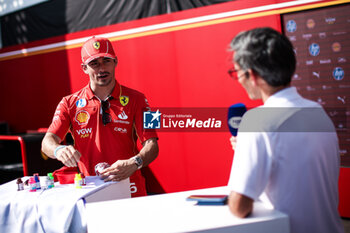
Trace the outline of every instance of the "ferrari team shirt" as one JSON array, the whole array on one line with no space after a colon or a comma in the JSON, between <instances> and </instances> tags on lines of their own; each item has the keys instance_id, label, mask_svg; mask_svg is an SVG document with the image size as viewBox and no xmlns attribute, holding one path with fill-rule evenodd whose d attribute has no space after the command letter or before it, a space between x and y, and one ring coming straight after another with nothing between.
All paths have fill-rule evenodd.
<instances>
[{"instance_id":1,"label":"ferrari team shirt","mask_svg":"<svg viewBox=\"0 0 350 233\"><path fill-rule=\"evenodd\" d=\"M157 132L143 129L143 112L150 110L147 100L143 94L135 90L120 85L116 81L116 86L109 97L104 110L102 108L101 100L94 95L89 85L77 92L68 96L64 97L58 105L51 124L48 131L55 134L63 139L69 130L74 139L75 147L82 155L79 164L80 169L86 176L95 175L94 166L101 162L106 162L111 165L118 160L123 160L128 159L139 153L137 146L137 138L142 143L151 138L157 138ZM130 177L132 197L146 195L145 181L139 169ZM102 119L103 112L111 122L104 125Z\"/></svg>"}]
</instances>

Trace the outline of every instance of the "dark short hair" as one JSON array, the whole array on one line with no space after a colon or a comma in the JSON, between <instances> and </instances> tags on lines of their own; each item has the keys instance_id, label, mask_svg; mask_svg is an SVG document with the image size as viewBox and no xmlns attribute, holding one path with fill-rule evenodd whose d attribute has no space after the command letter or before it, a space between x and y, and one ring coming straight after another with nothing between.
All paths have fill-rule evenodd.
<instances>
[{"instance_id":1,"label":"dark short hair","mask_svg":"<svg viewBox=\"0 0 350 233\"><path fill-rule=\"evenodd\" d=\"M251 69L259 75L271 86L275 87L288 85L291 81L292 76L295 71L296 65L296 60L293 46L286 36L285 36L271 28L266 27L264 28L258 28L239 33L231 42L231 48L234 52L234 61L244 70Z\"/></svg>"}]
</instances>

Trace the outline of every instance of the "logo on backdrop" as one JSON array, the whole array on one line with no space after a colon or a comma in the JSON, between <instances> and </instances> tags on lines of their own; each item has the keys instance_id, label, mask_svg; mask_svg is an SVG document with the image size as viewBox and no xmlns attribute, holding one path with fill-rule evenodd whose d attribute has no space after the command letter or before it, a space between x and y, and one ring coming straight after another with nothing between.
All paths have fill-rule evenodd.
<instances>
[{"instance_id":1,"label":"logo on backdrop","mask_svg":"<svg viewBox=\"0 0 350 233\"><path fill-rule=\"evenodd\" d=\"M345 74L343 69L340 67L336 67L333 71L333 78L338 81L342 80L344 78L344 74Z\"/></svg>"},{"instance_id":2,"label":"logo on backdrop","mask_svg":"<svg viewBox=\"0 0 350 233\"><path fill-rule=\"evenodd\" d=\"M316 43L312 43L309 47L309 52L311 56L318 56L320 52L320 46Z\"/></svg>"},{"instance_id":3,"label":"logo on backdrop","mask_svg":"<svg viewBox=\"0 0 350 233\"><path fill-rule=\"evenodd\" d=\"M148 111L143 113L143 119L144 129L159 129L161 125L161 114L158 109L156 112Z\"/></svg>"},{"instance_id":4,"label":"logo on backdrop","mask_svg":"<svg viewBox=\"0 0 350 233\"><path fill-rule=\"evenodd\" d=\"M338 42L334 42L332 45L332 50L335 52L340 52L341 50L341 44Z\"/></svg>"},{"instance_id":5,"label":"logo on backdrop","mask_svg":"<svg viewBox=\"0 0 350 233\"><path fill-rule=\"evenodd\" d=\"M327 17L329 18L325 18L325 22L330 25L335 23L336 19L335 17Z\"/></svg>"},{"instance_id":6,"label":"logo on backdrop","mask_svg":"<svg viewBox=\"0 0 350 233\"><path fill-rule=\"evenodd\" d=\"M293 20L289 20L286 25L287 31L290 32L295 32L297 28L297 25L295 21Z\"/></svg>"},{"instance_id":7,"label":"logo on backdrop","mask_svg":"<svg viewBox=\"0 0 350 233\"><path fill-rule=\"evenodd\" d=\"M309 29L313 29L315 26L315 21L312 19L308 19L306 23L306 24Z\"/></svg>"}]
</instances>

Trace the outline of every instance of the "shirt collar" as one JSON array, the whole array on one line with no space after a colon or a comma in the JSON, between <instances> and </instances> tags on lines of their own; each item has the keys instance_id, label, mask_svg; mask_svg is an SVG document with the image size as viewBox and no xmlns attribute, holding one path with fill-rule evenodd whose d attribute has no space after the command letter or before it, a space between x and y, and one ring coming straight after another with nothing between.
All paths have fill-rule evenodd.
<instances>
[{"instance_id":1,"label":"shirt collar","mask_svg":"<svg viewBox=\"0 0 350 233\"><path fill-rule=\"evenodd\" d=\"M277 92L268 98L265 102L263 106L266 107L279 105L279 104L283 105L284 102L300 97L296 89L296 87L288 87Z\"/></svg>"},{"instance_id":2,"label":"shirt collar","mask_svg":"<svg viewBox=\"0 0 350 233\"><path fill-rule=\"evenodd\" d=\"M119 98L121 94L121 86L116 79L116 83L114 88L111 94L109 95L111 96L115 99L119 99Z\"/></svg>"},{"instance_id":3,"label":"shirt collar","mask_svg":"<svg viewBox=\"0 0 350 233\"><path fill-rule=\"evenodd\" d=\"M115 99L119 99L119 98L121 94L121 86L116 79L116 83L114 88L111 94L109 95L111 96ZM85 87L86 91L86 98L89 100L96 96L95 95L91 89L90 84L89 84Z\"/></svg>"}]
</instances>

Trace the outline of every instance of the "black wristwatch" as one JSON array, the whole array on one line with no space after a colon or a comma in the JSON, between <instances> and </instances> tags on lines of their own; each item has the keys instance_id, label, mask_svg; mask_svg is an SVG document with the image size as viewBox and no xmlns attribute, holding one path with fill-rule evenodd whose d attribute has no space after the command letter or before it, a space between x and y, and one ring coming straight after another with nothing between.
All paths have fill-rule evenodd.
<instances>
[{"instance_id":1,"label":"black wristwatch","mask_svg":"<svg viewBox=\"0 0 350 233\"><path fill-rule=\"evenodd\" d=\"M143 163L143 161L141 157L137 155L131 158L134 160L136 165L137 165L137 169L140 169L142 167Z\"/></svg>"}]
</instances>

